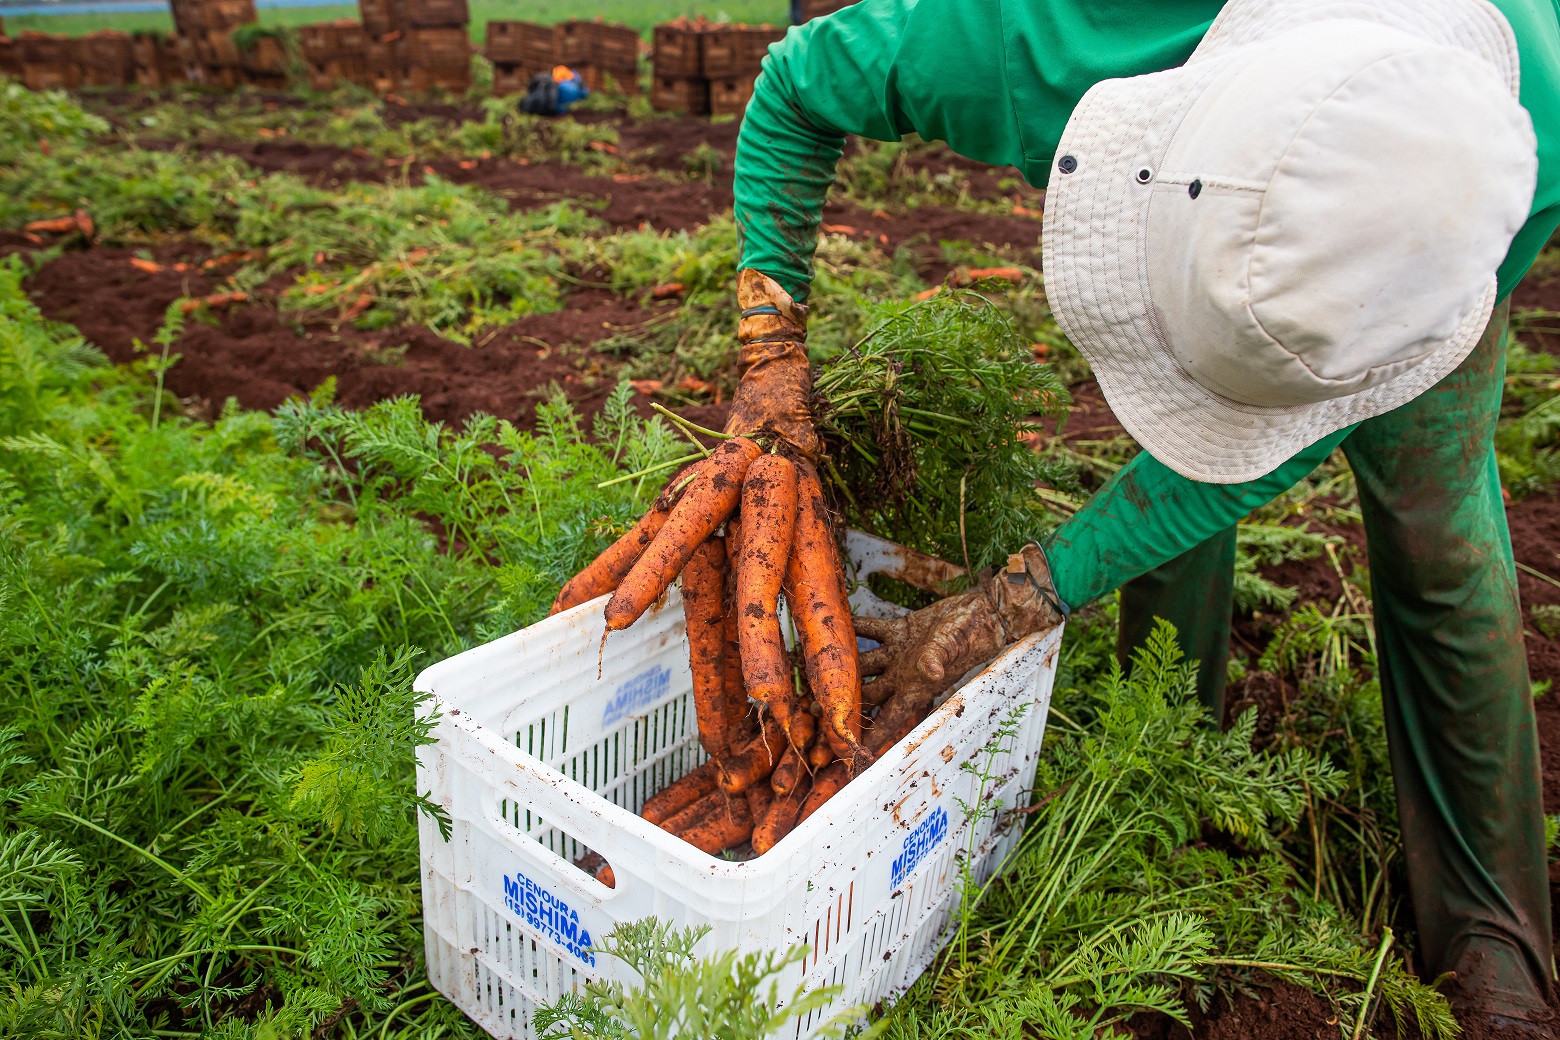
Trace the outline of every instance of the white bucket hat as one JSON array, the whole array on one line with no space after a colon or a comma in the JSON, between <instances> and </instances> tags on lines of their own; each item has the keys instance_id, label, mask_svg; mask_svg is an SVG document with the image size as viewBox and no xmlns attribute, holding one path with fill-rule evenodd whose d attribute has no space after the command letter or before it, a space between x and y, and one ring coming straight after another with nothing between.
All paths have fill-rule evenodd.
<instances>
[{"instance_id":1,"label":"white bucket hat","mask_svg":"<svg viewBox=\"0 0 1560 1040\"><path fill-rule=\"evenodd\" d=\"M1518 53L1504 16L1485 0L1231 0L1184 67L1098 83L1083 96L1063 132L1047 193L1042 242L1047 293L1058 324L1087 357L1118 420L1154 457L1187 478L1228 484L1260 477L1325 435L1407 403L1456 368L1478 341L1496 299L1495 271L1529 212L1536 181L1536 142L1527 112L1518 104Z\"/></svg>"}]
</instances>

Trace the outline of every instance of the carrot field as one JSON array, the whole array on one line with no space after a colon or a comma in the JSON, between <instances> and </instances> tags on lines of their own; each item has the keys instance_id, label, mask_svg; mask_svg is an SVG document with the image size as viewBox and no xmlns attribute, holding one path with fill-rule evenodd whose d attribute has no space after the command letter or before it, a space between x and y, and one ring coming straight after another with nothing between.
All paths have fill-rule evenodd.
<instances>
[{"instance_id":1,"label":"carrot field","mask_svg":"<svg viewBox=\"0 0 1560 1040\"><path fill-rule=\"evenodd\" d=\"M0 1035L8 1037L425 1038L481 1035L428 981L423 963L416 821L441 813L413 784L413 754L434 723L411 678L427 665L542 619L563 583L645 512L674 462L700 450L696 427L721 428L737 381L731 175L739 123L650 112L643 99L600 96L555 122L519 114L513 98L181 90L34 94L0 79ZM1228 718L1204 719L1172 630L1160 630L1126 679L1114 659L1115 598L1086 607L1069 622L1031 806L1007 821L1025 837L996 880L967 886L944 955L908 993L850 1026L891 1038L1455 1037L1444 995L1418 975L1376 675L1367 561L1351 473L1340 456L1241 524ZM823 221L810 338L834 507L850 523L977 570L1058 524L1137 451L1048 310L1038 241L1045 198L1017 176L916 141L850 144ZM1517 561L1551 811L1560 806L1560 453L1560 249L1550 248L1515 295L1499 452ZM595 941L641 966L642 990L583 989L543 1017L547 1036L669 1036L700 1007L713 1037L778 1037L807 1001L767 988L795 950L742 960L651 921Z\"/></svg>"}]
</instances>

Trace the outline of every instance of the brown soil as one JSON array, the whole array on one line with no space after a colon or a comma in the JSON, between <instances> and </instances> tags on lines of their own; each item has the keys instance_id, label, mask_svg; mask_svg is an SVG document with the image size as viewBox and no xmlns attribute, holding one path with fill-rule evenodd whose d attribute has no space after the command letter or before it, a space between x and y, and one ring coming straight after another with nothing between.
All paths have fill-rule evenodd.
<instances>
[{"instance_id":1,"label":"brown soil","mask_svg":"<svg viewBox=\"0 0 1560 1040\"><path fill-rule=\"evenodd\" d=\"M1159 1014L1140 1014L1127 1023L1136 1040L1334 1040L1342 1034L1328 1000L1294 984L1260 974L1251 992L1230 998L1216 997L1206 1013L1191 1008L1192 1029ZM1411 1025L1399 1034L1387 1015L1387 1020L1376 1024L1366 1035L1383 1040L1419 1040L1420 1032Z\"/></svg>"},{"instance_id":2,"label":"brown soil","mask_svg":"<svg viewBox=\"0 0 1560 1040\"><path fill-rule=\"evenodd\" d=\"M558 313L530 316L505 328L480 348L468 348L418 326L363 332L350 325L313 320L300 325L264 300L218 313L214 325L191 319L175 349L183 359L169 371L166 385L198 414L212 415L231 396L248 408L271 409L291 396L306 394L332 375L337 376L337 400L355 408L401 394L419 394L428 418L454 422L480 410L528 425L536 405L556 384L589 415L612 386L609 361L587 346L620 328L645 320L647 313L598 289L574 293ZM220 270L201 273L202 248L172 242L153 251L159 263L191 262L196 271L145 273L130 266L131 250L104 248L66 253L44 267L27 282L30 296L46 316L74 324L117 363L136 359L135 339L149 343L172 299L217 291Z\"/></svg>"}]
</instances>

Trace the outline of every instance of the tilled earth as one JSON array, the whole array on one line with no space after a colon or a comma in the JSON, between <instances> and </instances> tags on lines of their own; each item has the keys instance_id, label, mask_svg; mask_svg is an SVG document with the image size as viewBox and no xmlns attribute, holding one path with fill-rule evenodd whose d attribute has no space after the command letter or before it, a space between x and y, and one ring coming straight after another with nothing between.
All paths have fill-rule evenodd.
<instances>
[{"instance_id":1,"label":"tilled earth","mask_svg":"<svg viewBox=\"0 0 1560 1040\"><path fill-rule=\"evenodd\" d=\"M338 402L353 408L403 394L418 394L428 418L454 423L479 410L528 426L537 403L559 387L587 417L600 407L621 361L593 346L654 319L675 301L643 305L596 288L582 288L565 297L561 311L516 320L472 349L417 325L363 332L350 323L284 314L276 306L285 275L243 303L218 310L211 323L191 320L174 349L182 358L167 374L167 386L197 415L213 416L230 397L249 408L270 409L335 377ZM591 202L594 214L612 228L696 229L731 208L730 172L706 180L671 180L645 175L598 177L567 163L523 163L503 159L391 163L358 150L277 139L206 143L201 150L229 153L263 172L288 170L322 186L405 177L414 185L429 171L456 183L480 185L525 210L572 198ZM73 324L117 363L138 358L137 343L150 343L172 300L219 291L229 270L197 242L174 240L150 250L162 269L152 273L132 266L130 248L74 248L43 265L27 282L28 293L47 317ZM833 230L894 250L906 246L925 281L938 284L950 269L939 246L944 240L1035 251L1041 227L1037 216L1000 216L929 205L898 216L835 199L823 217ZM1161 1016L1137 1016L1130 1025L1141 1040L1293 1040L1339 1036L1329 1004L1304 989L1269 979L1266 989L1216 1002L1187 1029ZM1524 606L1560 603L1560 498L1538 497L1515 501L1507 511L1516 558L1530 570L1518 575ZM653 170L684 171L683 155L706 143L732 165L738 125L686 119L620 125L620 149ZM1560 812L1560 696L1560 689L1537 701L1547 812ZM1072 388L1078 408L1065 429L1069 440L1102 440L1124 434L1091 380ZM1335 568L1321 559L1271 569L1269 578L1300 588L1302 600L1333 604L1343 591ZM944 156L920 162L967 176L973 196L995 197L1012 173ZM1527 626L1527 652L1533 680L1560 681L1560 644ZM1518 289L1514 306L1560 310L1560 283L1529 282ZM1242 618L1236 628L1238 648L1252 657L1271 629L1258 619ZM454 106L421 106L404 117L472 118L478 115ZM1348 526L1312 525L1341 536L1363 560L1363 530ZM726 406L711 404L683 410L705 425L719 425ZM21 235L0 234L0 253L35 248ZM1231 690L1232 706L1262 702L1259 692ZM136 105L135 95L98 97L97 105ZM1560 908L1559 867L1550 882Z\"/></svg>"}]
</instances>

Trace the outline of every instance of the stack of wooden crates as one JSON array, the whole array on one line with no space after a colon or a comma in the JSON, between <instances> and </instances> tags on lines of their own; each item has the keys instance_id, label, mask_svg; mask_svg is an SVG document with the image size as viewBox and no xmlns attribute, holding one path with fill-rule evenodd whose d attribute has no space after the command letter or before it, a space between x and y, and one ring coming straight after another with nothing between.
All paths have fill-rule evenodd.
<instances>
[{"instance_id":1,"label":"stack of wooden crates","mask_svg":"<svg viewBox=\"0 0 1560 1040\"><path fill-rule=\"evenodd\" d=\"M638 90L639 35L631 27L598 21L572 20L553 26L517 21L492 21L488 22L485 53L494 66L494 94L523 93L532 77L561 64L577 72L593 92L610 86L625 93Z\"/></svg>"},{"instance_id":2,"label":"stack of wooden crates","mask_svg":"<svg viewBox=\"0 0 1560 1040\"><path fill-rule=\"evenodd\" d=\"M723 24L681 18L655 27L653 38L654 79L651 99L654 109L669 111L683 111L697 115L739 115L745 110L769 46L784 37L785 28Z\"/></svg>"},{"instance_id":3,"label":"stack of wooden crates","mask_svg":"<svg viewBox=\"0 0 1560 1040\"><path fill-rule=\"evenodd\" d=\"M346 20L301 26L298 32L312 87L325 91L343 83L353 83L383 92L398 90L423 91L437 87L460 92L470 87L471 52L468 28L469 14L467 0L359 0L361 22Z\"/></svg>"}]
</instances>

